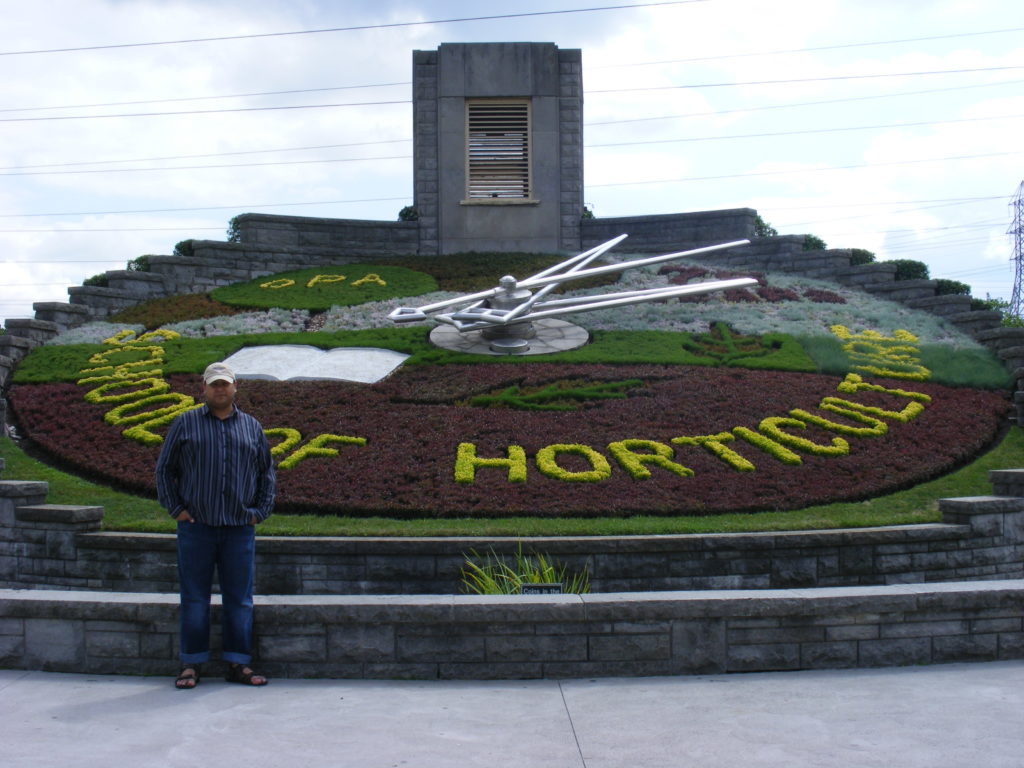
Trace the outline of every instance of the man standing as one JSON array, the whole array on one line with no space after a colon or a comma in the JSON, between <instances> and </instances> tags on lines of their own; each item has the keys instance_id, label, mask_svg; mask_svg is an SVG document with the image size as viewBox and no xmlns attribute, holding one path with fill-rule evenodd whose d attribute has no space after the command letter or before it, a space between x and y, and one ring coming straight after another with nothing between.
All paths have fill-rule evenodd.
<instances>
[{"instance_id":1,"label":"man standing","mask_svg":"<svg viewBox=\"0 0 1024 768\"><path fill-rule=\"evenodd\" d=\"M174 685L180 689L192 689L199 683L202 663L209 661L210 603L214 568L218 575L223 604L222 657L229 664L225 678L230 682L259 686L268 682L250 668L252 640L253 594L255 566L255 525L270 515L273 506L276 480L268 442L258 421L233 404L237 388L233 371L223 363L213 363L203 372L205 406L181 414L172 422L157 462L156 481L159 501L177 522L177 543L180 590L180 655L182 667Z\"/></svg>"}]
</instances>

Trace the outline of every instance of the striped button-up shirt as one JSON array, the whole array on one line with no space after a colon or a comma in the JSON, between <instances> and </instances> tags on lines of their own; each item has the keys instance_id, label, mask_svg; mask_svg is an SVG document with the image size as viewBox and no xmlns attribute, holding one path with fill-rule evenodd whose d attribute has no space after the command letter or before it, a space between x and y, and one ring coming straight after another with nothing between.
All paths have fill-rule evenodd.
<instances>
[{"instance_id":1,"label":"striped button-up shirt","mask_svg":"<svg viewBox=\"0 0 1024 768\"><path fill-rule=\"evenodd\" d=\"M224 419L216 418L205 405L179 415L171 424L156 466L156 481L159 501L174 518L186 509L195 520L210 525L248 525L254 517L259 522L269 516L273 507L276 479L268 442L258 421L235 407L231 415Z\"/></svg>"}]
</instances>

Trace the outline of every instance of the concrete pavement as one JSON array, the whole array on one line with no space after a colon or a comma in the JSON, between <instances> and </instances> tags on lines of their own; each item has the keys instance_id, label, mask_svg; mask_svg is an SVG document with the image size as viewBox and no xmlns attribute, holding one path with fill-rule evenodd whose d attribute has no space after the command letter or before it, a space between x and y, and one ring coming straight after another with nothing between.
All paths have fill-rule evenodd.
<instances>
[{"instance_id":1,"label":"concrete pavement","mask_svg":"<svg viewBox=\"0 0 1024 768\"><path fill-rule=\"evenodd\" d=\"M701 677L463 682L311 680L276 680L263 689L249 689L207 677L195 691L175 691L169 678L117 677L0 670L0 765L10 768L37 766L183 766L319 768L433 768L524 765L550 768L779 767L1017 768L1024 765L1024 662L995 662L892 669L769 673Z\"/></svg>"}]
</instances>

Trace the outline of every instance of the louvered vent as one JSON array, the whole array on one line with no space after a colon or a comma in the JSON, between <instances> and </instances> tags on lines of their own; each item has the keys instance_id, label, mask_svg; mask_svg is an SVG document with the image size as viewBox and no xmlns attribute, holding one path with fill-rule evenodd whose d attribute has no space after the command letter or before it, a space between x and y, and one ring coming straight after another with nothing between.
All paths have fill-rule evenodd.
<instances>
[{"instance_id":1,"label":"louvered vent","mask_svg":"<svg viewBox=\"0 0 1024 768\"><path fill-rule=\"evenodd\" d=\"M528 101L467 101L467 197L471 199L504 198L524 199L530 197L530 168L529 155L530 117Z\"/></svg>"}]
</instances>

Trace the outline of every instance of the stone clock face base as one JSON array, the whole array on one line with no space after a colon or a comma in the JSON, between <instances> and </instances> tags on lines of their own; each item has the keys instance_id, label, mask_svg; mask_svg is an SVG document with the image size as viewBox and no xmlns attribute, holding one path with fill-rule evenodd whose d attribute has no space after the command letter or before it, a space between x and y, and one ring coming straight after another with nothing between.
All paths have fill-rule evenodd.
<instances>
[{"instance_id":1,"label":"stone clock face base","mask_svg":"<svg viewBox=\"0 0 1024 768\"><path fill-rule=\"evenodd\" d=\"M528 346L524 348L518 345L506 346L484 338L481 331L473 331L463 334L450 325L439 325L430 332L430 341L437 346L452 351L494 356L519 355L540 355L571 350L585 345L589 340L589 334L585 329L565 321L549 318L533 321L537 336L528 340Z\"/></svg>"}]
</instances>

